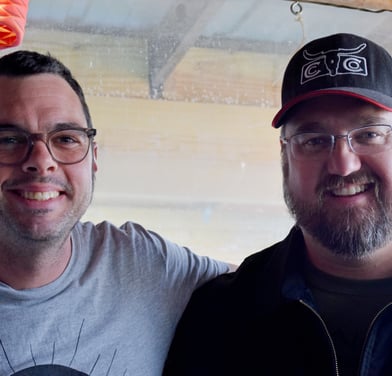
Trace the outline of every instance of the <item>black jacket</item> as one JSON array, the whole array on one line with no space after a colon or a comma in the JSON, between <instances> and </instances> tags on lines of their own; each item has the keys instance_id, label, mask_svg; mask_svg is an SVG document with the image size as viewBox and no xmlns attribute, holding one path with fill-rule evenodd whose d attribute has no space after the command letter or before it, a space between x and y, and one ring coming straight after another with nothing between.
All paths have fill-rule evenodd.
<instances>
[{"instance_id":1,"label":"black jacket","mask_svg":"<svg viewBox=\"0 0 392 376\"><path fill-rule=\"evenodd\" d=\"M195 292L178 326L165 367L164 376L205 376L234 375L238 376L257 375L273 376L277 375L304 376L340 375L333 343L325 325L314 306L310 291L305 284L303 276L305 256L303 238L300 230L294 227L286 239L265 250L248 257L234 273L222 275L204 285ZM392 310L388 305L378 315L370 330L362 356L360 376L392 375Z\"/></svg>"}]
</instances>

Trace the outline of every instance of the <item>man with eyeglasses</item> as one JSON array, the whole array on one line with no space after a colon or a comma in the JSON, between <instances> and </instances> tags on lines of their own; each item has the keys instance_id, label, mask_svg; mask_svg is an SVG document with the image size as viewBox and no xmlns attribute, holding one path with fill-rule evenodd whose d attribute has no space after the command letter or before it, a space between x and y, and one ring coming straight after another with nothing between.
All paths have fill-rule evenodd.
<instances>
[{"instance_id":1,"label":"man with eyeglasses","mask_svg":"<svg viewBox=\"0 0 392 376\"><path fill-rule=\"evenodd\" d=\"M228 264L197 255L132 222L117 227L107 222L96 224L79 221L92 200L97 162L97 146L94 138L96 134L82 89L69 70L59 61L51 56L28 51L16 51L0 58L0 329L0 375L108 375L159 376L178 320L193 290L211 278L229 270Z\"/></svg>"},{"instance_id":2,"label":"man with eyeglasses","mask_svg":"<svg viewBox=\"0 0 392 376\"><path fill-rule=\"evenodd\" d=\"M273 126L280 129L284 198L296 223L286 239L246 259L235 273L219 276L195 292L180 322L166 362L165 375L175 376L240 375L296 375L317 376L392 375L392 87L392 58L384 48L367 39L356 35L340 33L320 38L310 42L297 51L286 68L282 89L282 107L273 119Z\"/></svg>"}]
</instances>

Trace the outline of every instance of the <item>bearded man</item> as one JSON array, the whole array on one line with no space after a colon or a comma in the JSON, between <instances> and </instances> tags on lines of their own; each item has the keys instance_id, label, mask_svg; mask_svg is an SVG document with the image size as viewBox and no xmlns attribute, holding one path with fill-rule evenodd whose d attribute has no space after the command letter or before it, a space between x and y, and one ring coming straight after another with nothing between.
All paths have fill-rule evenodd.
<instances>
[{"instance_id":1,"label":"bearded man","mask_svg":"<svg viewBox=\"0 0 392 376\"><path fill-rule=\"evenodd\" d=\"M282 107L273 119L272 125L280 130L284 199L296 223L286 239L246 259L236 272L220 276L207 283L195 292L179 324L166 362L165 375L175 376L208 375L291 375L311 376L336 375L345 376L392 375L392 80L392 58L384 48L365 38L350 34L335 34L315 40L302 47L291 59L285 71L282 89Z\"/></svg>"}]
</instances>

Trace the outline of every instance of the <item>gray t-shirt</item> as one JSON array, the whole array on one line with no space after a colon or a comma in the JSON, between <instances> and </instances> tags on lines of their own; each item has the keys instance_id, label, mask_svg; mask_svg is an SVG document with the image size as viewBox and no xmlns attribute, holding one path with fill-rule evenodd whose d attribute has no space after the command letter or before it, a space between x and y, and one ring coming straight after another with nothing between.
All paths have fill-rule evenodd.
<instances>
[{"instance_id":1,"label":"gray t-shirt","mask_svg":"<svg viewBox=\"0 0 392 376\"><path fill-rule=\"evenodd\" d=\"M40 288L21 290L15 290L0 282L0 375L42 375L60 376L64 375L119 376L161 376L162 367L177 323L194 289L213 277L229 270L226 264L196 255L185 248L172 243L134 223L128 222L119 228L107 222L96 225L89 223L78 223L72 233L72 257L67 268L57 280Z\"/></svg>"}]
</instances>

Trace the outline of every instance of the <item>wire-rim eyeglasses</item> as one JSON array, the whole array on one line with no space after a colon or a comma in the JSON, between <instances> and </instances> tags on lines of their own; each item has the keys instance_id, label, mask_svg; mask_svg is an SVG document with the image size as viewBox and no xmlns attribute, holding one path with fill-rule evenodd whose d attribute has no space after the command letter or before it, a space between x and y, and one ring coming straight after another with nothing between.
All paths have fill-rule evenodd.
<instances>
[{"instance_id":1,"label":"wire-rim eyeglasses","mask_svg":"<svg viewBox=\"0 0 392 376\"><path fill-rule=\"evenodd\" d=\"M287 137L280 137L283 144L289 145L290 151L294 159L301 160L322 160L326 158L331 154L335 147L337 140L345 138L351 151L356 154L360 155L373 154L385 151L392 148L392 141L391 137L392 125L384 124L372 124L350 130L347 134L339 135L335 135L317 132L306 132L300 133Z\"/></svg>"}]
</instances>

